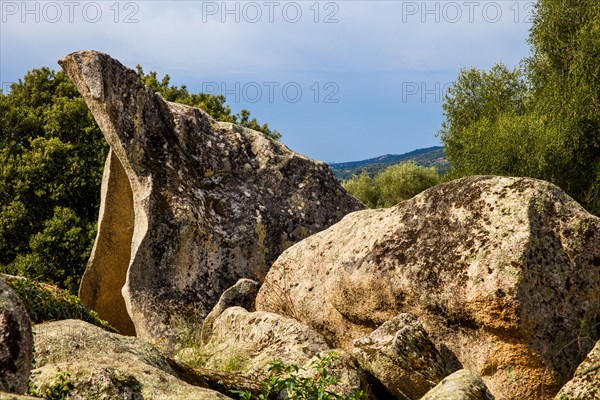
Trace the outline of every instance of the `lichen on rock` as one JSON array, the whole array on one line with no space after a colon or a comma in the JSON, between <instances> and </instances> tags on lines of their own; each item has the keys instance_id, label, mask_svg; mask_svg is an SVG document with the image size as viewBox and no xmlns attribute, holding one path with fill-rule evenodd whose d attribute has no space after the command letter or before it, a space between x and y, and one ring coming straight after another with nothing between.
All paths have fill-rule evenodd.
<instances>
[{"instance_id":1,"label":"lichen on rock","mask_svg":"<svg viewBox=\"0 0 600 400\"><path fill-rule=\"evenodd\" d=\"M340 349L331 349L322 335L296 320L267 312L248 312L244 308L235 306L226 309L218 315L210 325L210 333L206 332L208 339L199 349L184 349L178 358L181 362L215 370L228 371L239 371L254 378L258 383L271 377L270 368L273 362L280 362L287 365L292 364L302 369L300 375L313 376L319 373L310 367L318 362L318 357L332 356L332 367L328 372L336 377L336 384L329 389L341 394L349 395L366 387L367 383L364 374L351 355Z\"/></svg>"},{"instance_id":2,"label":"lichen on rock","mask_svg":"<svg viewBox=\"0 0 600 400\"><path fill-rule=\"evenodd\" d=\"M286 250L273 265L262 286L256 301L257 309L293 316L324 335L335 346L350 350L354 339L367 336L375 329L400 313L411 313L417 317L446 361L454 360L480 375L495 395L505 399L552 398L600 335L596 321L600 311L600 219L590 214L555 185L535 179L486 176L464 178L436 186L389 209L359 211L348 215L337 224L304 240Z\"/></svg>"},{"instance_id":3,"label":"lichen on rock","mask_svg":"<svg viewBox=\"0 0 600 400\"><path fill-rule=\"evenodd\" d=\"M212 369L221 370L241 370L252 374L256 374L264 377L272 361L276 360L301 366L307 364L314 355L330 349L325 340L321 335L303 324L290 318L266 312L249 312L240 307L229 307L214 320L209 340L202 345L198 361L201 366Z\"/></svg>"},{"instance_id":4,"label":"lichen on rock","mask_svg":"<svg viewBox=\"0 0 600 400\"><path fill-rule=\"evenodd\" d=\"M475 375L470 370L462 369L450 375L444 379L435 387L425 394L420 400L495 400L494 396L489 391L481 378Z\"/></svg>"},{"instance_id":5,"label":"lichen on rock","mask_svg":"<svg viewBox=\"0 0 600 400\"><path fill-rule=\"evenodd\" d=\"M600 342L597 342L593 349L589 353L583 362L577 368L572 378L564 385L556 396L554 400L596 399L600 398Z\"/></svg>"},{"instance_id":6,"label":"lichen on rock","mask_svg":"<svg viewBox=\"0 0 600 400\"><path fill-rule=\"evenodd\" d=\"M354 340L352 351L362 368L374 377L377 382L382 384L387 393L382 393L381 396L390 395L402 399L419 399L430 389L451 372L445 363L442 356L430 340L427 332L414 316L410 314L401 314L391 320L386 322L368 336Z\"/></svg>"},{"instance_id":7,"label":"lichen on rock","mask_svg":"<svg viewBox=\"0 0 600 400\"><path fill-rule=\"evenodd\" d=\"M248 279L240 279L235 285L223 292L218 302L204 320L201 332L201 341L204 343L208 342L213 332L213 325L215 320L228 308L236 306L241 307L250 312L255 311L255 301L260 285L258 282Z\"/></svg>"},{"instance_id":8,"label":"lichen on rock","mask_svg":"<svg viewBox=\"0 0 600 400\"><path fill-rule=\"evenodd\" d=\"M32 372L30 391L42 395L58 385L66 398L73 399L111 398L152 399L207 399L227 399L227 396L212 390L191 385L183 381L160 351L150 344L140 339L108 332L88 323L77 320L65 320L35 325L35 367Z\"/></svg>"},{"instance_id":9,"label":"lichen on rock","mask_svg":"<svg viewBox=\"0 0 600 400\"><path fill-rule=\"evenodd\" d=\"M264 134L232 124L219 123L199 109L166 101L143 85L137 73L105 54L93 51L80 51L67 56L59 62L76 86L95 118L110 146L110 154L103 183L98 235L91 260L82 280L80 298L120 331L156 340L175 341L172 325L193 315L198 317L191 328L200 328L203 319L216 303L223 292L242 278L262 281L271 264L286 247L335 223L348 213L365 207L341 187L325 163L312 160L292 151L280 142L271 140Z\"/></svg>"}]
</instances>

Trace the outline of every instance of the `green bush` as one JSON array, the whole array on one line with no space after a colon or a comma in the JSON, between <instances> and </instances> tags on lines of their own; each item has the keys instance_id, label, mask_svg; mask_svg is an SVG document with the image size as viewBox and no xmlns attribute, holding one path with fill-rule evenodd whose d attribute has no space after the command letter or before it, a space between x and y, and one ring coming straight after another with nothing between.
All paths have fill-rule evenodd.
<instances>
[{"instance_id":1,"label":"green bush","mask_svg":"<svg viewBox=\"0 0 600 400\"><path fill-rule=\"evenodd\" d=\"M367 395L363 391L358 391L348 396L339 394L329 389L337 383L337 376L331 372L334 362L339 358L332 352L323 356L316 354L317 359L310 363L310 369L317 373L313 376L308 376L300 373L303 369L294 364L286 364L279 361L275 361L271 363L270 372L270 376L261 382L261 392L256 398L259 400L278 399L283 393L286 399L329 400L357 400L366 399ZM251 400L253 395L249 392L239 391L232 391L232 393L238 395L241 400Z\"/></svg>"},{"instance_id":2,"label":"green bush","mask_svg":"<svg viewBox=\"0 0 600 400\"><path fill-rule=\"evenodd\" d=\"M409 162L390 166L372 178L366 173L346 181L342 185L347 191L366 205L371 208L382 207L390 207L395 205L402 201L413 197L424 190L441 182L441 178L437 171L434 167L427 168Z\"/></svg>"},{"instance_id":3,"label":"green bush","mask_svg":"<svg viewBox=\"0 0 600 400\"><path fill-rule=\"evenodd\" d=\"M13 288L23 300L31 320L34 323L41 323L49 321L68 319L79 319L93 324L104 329L116 333L116 329L112 327L105 321L99 318L98 314L84 305L78 297L71 294L67 291L52 285L33 281L29 279L0 274L0 278L5 280L7 284Z\"/></svg>"},{"instance_id":4,"label":"green bush","mask_svg":"<svg viewBox=\"0 0 600 400\"><path fill-rule=\"evenodd\" d=\"M379 194L372 179L367 172L363 172L360 176L352 178L343 182L342 185L351 195L358 199L370 208L376 208L378 204Z\"/></svg>"},{"instance_id":5,"label":"green bush","mask_svg":"<svg viewBox=\"0 0 600 400\"><path fill-rule=\"evenodd\" d=\"M41 397L47 400L63 400L68 398L70 392L74 389L74 385L71 379L71 374L68 372L59 372L50 382L46 382L44 389L40 390L34 386L30 381L29 385L28 394L32 396Z\"/></svg>"},{"instance_id":6,"label":"green bush","mask_svg":"<svg viewBox=\"0 0 600 400\"><path fill-rule=\"evenodd\" d=\"M462 70L445 97L443 107L446 118L439 133L452 168L451 177L486 174L533 177L555 183L592 213L600 215L600 90L600 2L589 1L539 0L530 33L531 55L522 62L521 67L512 70L501 64L495 65L489 72L473 68Z\"/></svg>"},{"instance_id":7,"label":"green bush","mask_svg":"<svg viewBox=\"0 0 600 400\"><path fill-rule=\"evenodd\" d=\"M390 207L395 205L404 200L409 199L440 182L440 177L434 167L427 168L411 163L402 163L387 168L379 174L375 176L374 181L376 187L379 193L379 206L386 207Z\"/></svg>"}]
</instances>

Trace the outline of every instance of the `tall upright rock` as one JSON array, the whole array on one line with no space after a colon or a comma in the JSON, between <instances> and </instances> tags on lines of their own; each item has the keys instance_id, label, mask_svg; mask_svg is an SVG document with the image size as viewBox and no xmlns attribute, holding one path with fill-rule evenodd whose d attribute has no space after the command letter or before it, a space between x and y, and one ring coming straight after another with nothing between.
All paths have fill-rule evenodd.
<instances>
[{"instance_id":1,"label":"tall upright rock","mask_svg":"<svg viewBox=\"0 0 600 400\"><path fill-rule=\"evenodd\" d=\"M103 132L111 149L104 178L98 236L88 268L82 281L80 294L84 302L123 332L149 338L169 338L175 331L172 326L187 323L195 316L198 325L216 303L222 292L243 277L262 281L272 263L283 250L302 239L335 223L347 213L364 207L341 188L325 163L314 161L290 150L280 142L272 141L261 133L230 124L216 122L207 114L199 109L168 102L145 86L135 72L105 54L93 51L80 51L69 55L59 62L78 88Z\"/></svg>"}]
</instances>

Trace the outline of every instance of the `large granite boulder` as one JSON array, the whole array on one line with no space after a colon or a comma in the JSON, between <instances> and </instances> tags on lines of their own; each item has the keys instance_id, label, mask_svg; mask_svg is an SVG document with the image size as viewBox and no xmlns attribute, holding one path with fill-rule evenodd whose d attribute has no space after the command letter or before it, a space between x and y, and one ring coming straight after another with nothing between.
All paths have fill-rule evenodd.
<instances>
[{"instance_id":1,"label":"large granite boulder","mask_svg":"<svg viewBox=\"0 0 600 400\"><path fill-rule=\"evenodd\" d=\"M6 284L4 280L0 278L0 391L22 394L27 390L27 384L33 361L33 339L31 322L23 302L16 292Z\"/></svg>"},{"instance_id":2,"label":"large granite boulder","mask_svg":"<svg viewBox=\"0 0 600 400\"><path fill-rule=\"evenodd\" d=\"M148 338L171 338L173 321L190 320L189 315L197 315L197 328L225 290L242 278L262 281L272 263L283 250L302 239L335 223L349 212L365 207L343 190L325 163L314 161L290 150L280 142L271 140L262 133L227 123L218 123L203 111L192 107L168 102L142 84L137 74L109 56L95 51L81 51L69 55L59 62L79 90L103 132L111 149L104 177L98 236L88 268L82 280L80 295L83 301L122 332Z\"/></svg>"},{"instance_id":3,"label":"large granite boulder","mask_svg":"<svg viewBox=\"0 0 600 400\"><path fill-rule=\"evenodd\" d=\"M321 335L302 323L289 318L266 312L249 312L240 307L230 307L218 316L213 323L210 338L207 342L203 343L199 357L202 366L210 369L221 370L241 370L254 374L267 371L272 361L277 359L284 362L304 365L316 354L329 349L325 340Z\"/></svg>"},{"instance_id":4,"label":"large granite boulder","mask_svg":"<svg viewBox=\"0 0 600 400\"><path fill-rule=\"evenodd\" d=\"M22 395L18 395L10 393L0 392L0 400L30 400L39 399L37 400L43 399L40 397L34 397Z\"/></svg>"},{"instance_id":5,"label":"large granite boulder","mask_svg":"<svg viewBox=\"0 0 600 400\"><path fill-rule=\"evenodd\" d=\"M572 379L565 384L555 398L555 400L567 400L600 399L600 342L597 342L585 359L577 368Z\"/></svg>"},{"instance_id":6,"label":"large granite boulder","mask_svg":"<svg viewBox=\"0 0 600 400\"><path fill-rule=\"evenodd\" d=\"M121 398L136 399L207 399L227 399L228 397L215 391L186 383L165 357L153 346L137 338L110 333L86 322L78 320L64 320L36 325L34 329L35 334L36 364L31 374L31 392L42 395L48 391L59 388L66 398L79 399Z\"/></svg>"},{"instance_id":7,"label":"large granite boulder","mask_svg":"<svg viewBox=\"0 0 600 400\"><path fill-rule=\"evenodd\" d=\"M598 339L597 317L600 313L600 219L588 213L555 185L534 179L481 176L461 179L434 187L392 208L360 211L349 215L332 227L308 238L285 251L271 268L256 300L256 309L294 316L323 334L332 344L349 350L354 339L362 337L402 311L417 317L447 360L453 359L482 377L492 392L502 399L551 399L594 343L580 338Z\"/></svg>"}]
</instances>

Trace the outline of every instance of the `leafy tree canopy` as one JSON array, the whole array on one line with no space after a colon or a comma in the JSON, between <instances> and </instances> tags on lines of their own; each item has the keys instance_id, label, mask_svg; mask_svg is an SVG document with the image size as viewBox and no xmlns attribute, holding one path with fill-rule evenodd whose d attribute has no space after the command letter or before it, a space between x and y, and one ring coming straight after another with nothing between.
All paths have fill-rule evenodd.
<instances>
[{"instance_id":1,"label":"leafy tree canopy","mask_svg":"<svg viewBox=\"0 0 600 400\"><path fill-rule=\"evenodd\" d=\"M499 63L488 72L475 69L463 69L448 91L443 106L446 118L439 133L452 167L451 176L487 174L526 176L548 180L558 185L593 213L600 214L600 3L580 0L539 0L529 41L532 47L532 56L523 60L520 68L511 70Z\"/></svg>"}]
</instances>

